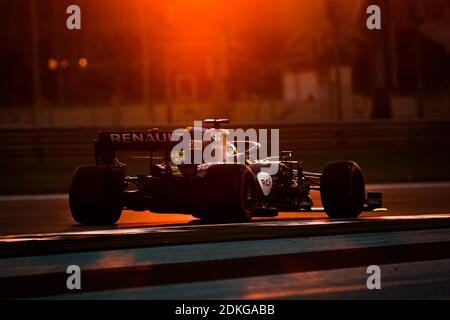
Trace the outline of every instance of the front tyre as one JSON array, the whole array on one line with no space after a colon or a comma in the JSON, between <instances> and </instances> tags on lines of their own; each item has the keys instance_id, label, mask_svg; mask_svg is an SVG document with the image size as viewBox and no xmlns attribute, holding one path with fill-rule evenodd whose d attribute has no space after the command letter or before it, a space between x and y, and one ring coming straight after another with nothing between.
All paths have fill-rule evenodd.
<instances>
[{"instance_id":1,"label":"front tyre","mask_svg":"<svg viewBox=\"0 0 450 320\"><path fill-rule=\"evenodd\" d=\"M365 198L365 185L363 175L359 166L354 161L337 161L328 164L323 171L320 184L321 197L324 208L327 214L331 218L357 218L363 210Z\"/></svg>"},{"instance_id":2,"label":"front tyre","mask_svg":"<svg viewBox=\"0 0 450 320\"><path fill-rule=\"evenodd\" d=\"M120 218L123 207L121 201L121 197L123 190L123 178L121 172L115 172L105 167L91 166L83 166L76 169L73 176L70 186L69 197L70 210L75 221L82 224L93 225L110 225L116 223Z\"/></svg>"}]
</instances>

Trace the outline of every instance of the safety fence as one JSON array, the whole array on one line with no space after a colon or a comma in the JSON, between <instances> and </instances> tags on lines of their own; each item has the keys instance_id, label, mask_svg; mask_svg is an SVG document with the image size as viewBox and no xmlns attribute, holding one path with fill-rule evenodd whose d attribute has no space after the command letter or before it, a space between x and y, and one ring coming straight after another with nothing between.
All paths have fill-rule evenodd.
<instances>
[{"instance_id":1,"label":"safety fence","mask_svg":"<svg viewBox=\"0 0 450 320\"><path fill-rule=\"evenodd\" d=\"M280 130L280 144L282 149L298 152L316 152L334 150L384 150L400 148L412 148L417 149L440 148L445 152L449 152L450 140L450 121L364 121L360 122L332 122L310 123L276 123L258 124L257 128L276 128ZM66 129L0 129L0 159L44 158L73 157L87 157L93 154L92 142L96 137L100 128L74 128ZM232 126L245 129L253 126L250 124L239 124ZM146 128L123 128L120 130L145 130L153 126Z\"/></svg>"}]
</instances>

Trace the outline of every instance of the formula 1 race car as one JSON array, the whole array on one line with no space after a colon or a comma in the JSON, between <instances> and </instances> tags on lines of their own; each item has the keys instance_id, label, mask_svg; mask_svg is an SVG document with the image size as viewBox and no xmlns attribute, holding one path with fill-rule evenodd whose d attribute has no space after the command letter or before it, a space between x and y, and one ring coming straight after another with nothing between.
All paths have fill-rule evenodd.
<instances>
[{"instance_id":1,"label":"formula 1 race car","mask_svg":"<svg viewBox=\"0 0 450 320\"><path fill-rule=\"evenodd\" d=\"M224 157L222 161L206 162L195 164L174 164L172 152L178 141L172 138L172 131L156 129L136 132L100 132L98 138L94 143L96 165L81 166L75 170L70 186L69 199L72 216L78 223L95 225L116 223L119 219L123 209L139 211L149 210L156 213L177 213L190 214L202 220L234 222L247 221L256 216L276 216L279 212L324 210L330 218L357 218L362 211L370 211L382 206L381 193L375 192L366 193L363 175L358 165L352 161L337 161L328 164L321 174L304 171L299 162L294 160L292 151L281 151L277 159L263 159L253 160L247 159L242 163L230 163L229 159L247 154L238 154L234 141L227 141L227 130L221 128L221 123L228 123L227 119L213 119L203 121L223 133ZM117 151L146 152L148 161L148 172L132 176L126 176L127 166L118 160ZM323 208L313 208L310 191L320 191ZM277 172L271 175L263 169L275 161L278 166ZM246 141L247 150L258 146L258 142ZM193 135L194 129L189 127L186 131Z\"/></svg>"}]
</instances>

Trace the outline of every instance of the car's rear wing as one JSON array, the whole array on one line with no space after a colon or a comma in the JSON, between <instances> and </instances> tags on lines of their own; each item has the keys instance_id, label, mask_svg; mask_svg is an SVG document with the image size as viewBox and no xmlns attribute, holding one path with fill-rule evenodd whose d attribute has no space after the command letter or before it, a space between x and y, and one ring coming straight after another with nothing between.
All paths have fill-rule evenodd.
<instances>
[{"instance_id":1,"label":"car's rear wing","mask_svg":"<svg viewBox=\"0 0 450 320\"><path fill-rule=\"evenodd\" d=\"M116 159L116 151L146 151L150 152L163 151L169 152L179 141L171 141L172 131L155 129L154 130L144 131L101 131L98 135L98 140L93 141L96 160L98 165L107 164L112 164Z\"/></svg>"}]
</instances>

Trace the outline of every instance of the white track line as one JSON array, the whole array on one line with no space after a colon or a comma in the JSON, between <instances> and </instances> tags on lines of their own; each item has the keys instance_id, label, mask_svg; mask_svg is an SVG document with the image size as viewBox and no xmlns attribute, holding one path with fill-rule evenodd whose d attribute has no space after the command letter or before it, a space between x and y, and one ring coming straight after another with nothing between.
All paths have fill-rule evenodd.
<instances>
[{"instance_id":1,"label":"white track line","mask_svg":"<svg viewBox=\"0 0 450 320\"><path fill-rule=\"evenodd\" d=\"M327 219L299 220L288 220L258 221L253 222L241 223L213 224L184 225L168 226L153 226L133 228L126 228L99 230L78 231L50 233L25 234L0 236L0 243L5 243L29 241L57 240L75 238L80 238L102 236L138 235L156 233L172 233L193 231L193 229L206 228L210 229L215 228L222 228L227 226L236 227L274 227L272 226L282 227L324 225L351 224L355 224L370 221L399 220L413 220L450 219L450 214L428 214L424 215L406 215L390 216L368 217L362 217L358 219L347 219L331 220Z\"/></svg>"},{"instance_id":2,"label":"white track line","mask_svg":"<svg viewBox=\"0 0 450 320\"><path fill-rule=\"evenodd\" d=\"M153 226L138 228L126 228L99 230L81 231L50 233L28 234L0 236L0 242L13 242L47 240L60 240L66 238L93 236L126 235L146 234L155 233L184 232L200 228L217 228L221 229L227 226L240 227L238 226L249 227L251 226L266 227L280 226L279 227L315 225L329 225L340 224L359 223L365 220L337 220L319 219L310 221L298 220L278 220L270 221L239 223L213 224L184 225L170 226Z\"/></svg>"}]
</instances>

